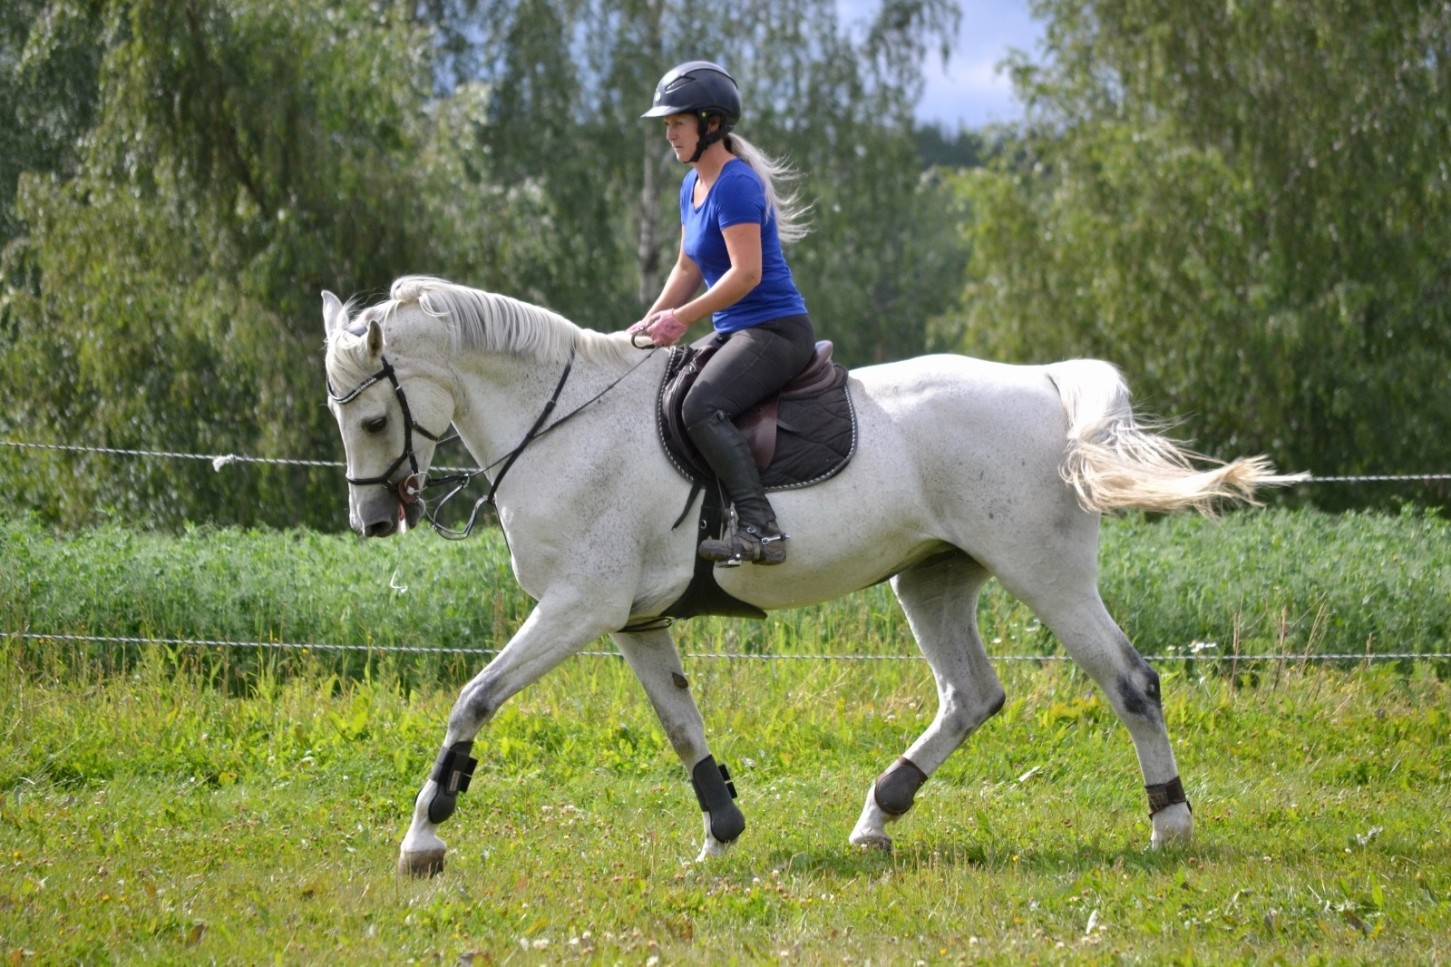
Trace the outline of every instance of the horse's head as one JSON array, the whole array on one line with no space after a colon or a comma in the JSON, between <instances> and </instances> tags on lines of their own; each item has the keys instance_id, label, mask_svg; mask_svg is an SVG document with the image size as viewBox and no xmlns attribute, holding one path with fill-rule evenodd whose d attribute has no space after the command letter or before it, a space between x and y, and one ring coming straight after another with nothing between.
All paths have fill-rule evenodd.
<instances>
[{"instance_id":1,"label":"horse's head","mask_svg":"<svg viewBox=\"0 0 1451 967\"><path fill-rule=\"evenodd\" d=\"M343 440L349 488L349 524L365 537L387 536L416 525L423 512L422 489L437 443L452 420L453 402L443 361L430 362L417 339L409 338L411 321L395 303L375 306L350 319L349 308L330 292L323 292L324 320L327 337L326 370L330 409L338 423Z\"/></svg>"}]
</instances>

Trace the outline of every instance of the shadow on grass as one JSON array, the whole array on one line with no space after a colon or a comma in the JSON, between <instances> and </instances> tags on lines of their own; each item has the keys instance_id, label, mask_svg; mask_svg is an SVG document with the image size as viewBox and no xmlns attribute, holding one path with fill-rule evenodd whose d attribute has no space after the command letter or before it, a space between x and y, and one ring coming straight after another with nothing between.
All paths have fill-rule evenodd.
<instances>
[{"instance_id":1,"label":"shadow on grass","mask_svg":"<svg viewBox=\"0 0 1451 967\"><path fill-rule=\"evenodd\" d=\"M1042 846L1027 845L1010 840L989 840L978 837L964 840L899 839L892 850L866 849L849 846L816 850L775 850L770 861L774 867L795 874L822 873L845 878L880 875L888 871L919 872L932 869L957 868L993 872L1015 870L1049 874L1082 871L1088 869L1110 869L1151 874L1171 873L1188 866L1234 860L1236 852L1208 842L1154 849L1132 847L1104 840Z\"/></svg>"}]
</instances>

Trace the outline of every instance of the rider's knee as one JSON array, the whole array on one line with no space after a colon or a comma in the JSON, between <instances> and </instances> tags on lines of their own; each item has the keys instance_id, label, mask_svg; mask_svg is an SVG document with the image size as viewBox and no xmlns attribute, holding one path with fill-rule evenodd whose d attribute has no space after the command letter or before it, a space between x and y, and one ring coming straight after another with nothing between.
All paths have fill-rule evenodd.
<instances>
[{"instance_id":1,"label":"rider's knee","mask_svg":"<svg viewBox=\"0 0 1451 967\"><path fill-rule=\"evenodd\" d=\"M705 394L688 394L681 404L681 419L688 433L700 424L726 421L731 418L720 406L718 401Z\"/></svg>"}]
</instances>

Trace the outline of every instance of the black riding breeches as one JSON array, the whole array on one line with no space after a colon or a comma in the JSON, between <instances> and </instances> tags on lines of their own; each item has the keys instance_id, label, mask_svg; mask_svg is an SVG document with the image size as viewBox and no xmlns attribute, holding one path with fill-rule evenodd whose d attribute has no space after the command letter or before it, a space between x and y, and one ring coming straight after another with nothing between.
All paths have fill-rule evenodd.
<instances>
[{"instance_id":1,"label":"black riding breeches","mask_svg":"<svg viewBox=\"0 0 1451 967\"><path fill-rule=\"evenodd\" d=\"M725 334L717 333L701 341L712 341L721 346L708 361L682 403L683 422L687 429L720 413L727 419L733 419L783 388L805 368L815 349L815 333L809 316L799 315L775 320L753 327Z\"/></svg>"}]
</instances>

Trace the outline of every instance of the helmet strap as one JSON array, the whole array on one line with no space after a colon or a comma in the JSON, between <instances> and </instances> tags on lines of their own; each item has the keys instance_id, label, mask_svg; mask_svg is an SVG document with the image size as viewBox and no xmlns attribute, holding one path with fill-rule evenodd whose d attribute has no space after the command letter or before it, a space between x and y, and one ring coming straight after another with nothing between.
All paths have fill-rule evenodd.
<instances>
[{"instance_id":1,"label":"helmet strap","mask_svg":"<svg viewBox=\"0 0 1451 967\"><path fill-rule=\"evenodd\" d=\"M721 116L719 127L713 132L709 130L711 115L705 112L700 112L697 116L698 130L699 134L697 148L687 163L693 164L699 161L705 150L712 144L723 139L729 132L730 126L725 123L725 119Z\"/></svg>"}]
</instances>

